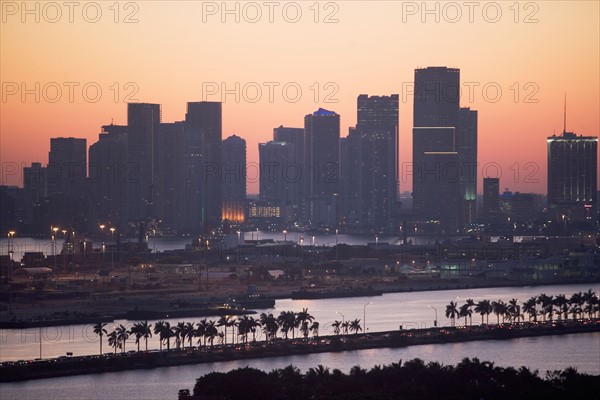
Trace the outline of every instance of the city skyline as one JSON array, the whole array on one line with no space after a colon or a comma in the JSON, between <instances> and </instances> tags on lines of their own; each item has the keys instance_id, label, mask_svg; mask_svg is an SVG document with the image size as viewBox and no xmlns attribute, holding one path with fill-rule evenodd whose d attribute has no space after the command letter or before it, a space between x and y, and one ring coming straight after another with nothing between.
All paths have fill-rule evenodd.
<instances>
[{"instance_id":1,"label":"city skyline","mask_svg":"<svg viewBox=\"0 0 600 400\"><path fill-rule=\"evenodd\" d=\"M126 123L125 96L162 105L163 122L178 121L185 112L186 100L220 100L222 84L228 89L256 82L262 89L262 99L251 103L253 92L241 93L239 103L229 94L223 104L223 137L235 134L247 140L248 162L258 162L258 144L269 141L274 126L302 127L302 116L320 107L333 110L340 115L341 136L346 137L347 127L355 125L355 98L360 94L400 93L399 122L400 192L412 190L410 174L403 174L402 167L411 162L412 98L408 93L414 69L431 64L460 67L463 81L478 84L462 87L468 96L471 87L474 94L460 105L479 111L479 163L498 163L502 170L501 189L539 193L547 191L545 138L562 132L563 95L568 95L568 130L584 136L598 136L599 83L597 2L570 3L538 2L535 9L519 3L518 23L514 22L516 15L510 4L501 3L502 18L495 23L478 8L470 24L466 8L459 22L451 22L450 10L442 11L439 19L406 9L411 2L379 2L377 8L367 9L357 2L338 2L337 9L320 7L319 22L335 11L336 23L314 23L312 10L303 4L303 19L296 24L284 21L278 12L272 25L267 20L253 24L243 19L221 21L220 15L202 15L202 2L190 2L186 13L179 13L176 26L164 19L173 12L167 3L143 2L135 14L137 24L113 23L113 12L105 7L102 20L95 24L87 23L77 12L72 26L67 20L53 24L41 18L37 24L31 15L27 23L4 8L1 41L4 56L1 61L3 90L0 157L4 165L2 184L21 185L22 167L36 161L43 161L50 137L82 137L92 144L101 125ZM104 94L96 104L83 99L80 88L95 81ZM280 88L291 82L302 88L302 97L295 103L284 99ZM21 82L34 91L36 82L40 85L40 102L35 103L35 93L21 98ZM62 87L62 98L52 104L53 86L45 86L53 81ZM534 181L525 181L527 162L538 166ZM73 103L68 101L68 88L63 82L78 82ZM269 103L267 82L277 82L274 101ZM150 54L157 49L166 48L169 55L160 61ZM496 87L501 87L502 97L496 102L490 101ZM119 22L135 10L120 8ZM198 57L188 50L195 47L210 57ZM258 183L249 183L248 192L258 194ZM214 82L220 91L207 96ZM72 41L72 27L78 28L78 37ZM484 99L482 88L489 87L488 99ZM515 139L523 142L523 146L510 146ZM154 26L165 26L164 30L152 32ZM481 178L476 192L482 193ZM356 46L359 52L345 51ZM11 172L14 165L18 168L16 175ZM53 43L64 43L58 49ZM387 40L377 41L384 34Z\"/></svg>"}]
</instances>

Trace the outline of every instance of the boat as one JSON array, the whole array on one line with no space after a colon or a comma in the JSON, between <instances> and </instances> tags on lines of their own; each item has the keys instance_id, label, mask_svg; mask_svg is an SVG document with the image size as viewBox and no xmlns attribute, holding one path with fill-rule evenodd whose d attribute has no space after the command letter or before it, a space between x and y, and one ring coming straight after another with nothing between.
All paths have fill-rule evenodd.
<instances>
[{"instance_id":1,"label":"boat","mask_svg":"<svg viewBox=\"0 0 600 400\"><path fill-rule=\"evenodd\" d=\"M312 299L325 299L334 298L357 297L364 297L379 296L384 295L382 291L377 290L370 288L366 288L362 289L347 289L325 290L315 290L301 289L291 293L291 299L295 300Z\"/></svg>"},{"instance_id":2,"label":"boat","mask_svg":"<svg viewBox=\"0 0 600 400\"><path fill-rule=\"evenodd\" d=\"M275 299L267 297L262 294L256 293L249 293L247 294L230 297L227 302L229 306L237 308L250 309L263 309L274 308L275 304Z\"/></svg>"}]
</instances>

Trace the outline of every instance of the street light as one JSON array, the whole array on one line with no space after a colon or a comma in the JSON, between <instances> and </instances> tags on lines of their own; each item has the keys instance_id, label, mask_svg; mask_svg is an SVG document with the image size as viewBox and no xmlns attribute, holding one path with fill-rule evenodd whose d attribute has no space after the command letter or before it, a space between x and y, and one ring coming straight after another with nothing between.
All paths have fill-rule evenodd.
<instances>
[{"instance_id":1,"label":"street light","mask_svg":"<svg viewBox=\"0 0 600 400\"><path fill-rule=\"evenodd\" d=\"M342 321L343 324L345 321L345 319L344 314L340 313L342 312L336 311L337 314L341 315L343 320Z\"/></svg>"},{"instance_id":2,"label":"street light","mask_svg":"<svg viewBox=\"0 0 600 400\"><path fill-rule=\"evenodd\" d=\"M114 247L115 246L113 243L113 247L111 252L111 268L114 268L114 252L115 248ZM112 227L109 229L111 233L111 242L115 243L114 242L114 233L116 229L117 228Z\"/></svg>"},{"instance_id":3,"label":"street light","mask_svg":"<svg viewBox=\"0 0 600 400\"><path fill-rule=\"evenodd\" d=\"M339 231L336 227L336 262L339 259L338 254L339 254L338 251L338 235Z\"/></svg>"},{"instance_id":4,"label":"street light","mask_svg":"<svg viewBox=\"0 0 600 400\"><path fill-rule=\"evenodd\" d=\"M366 333L366 307L371 304L372 304L372 301L370 301L370 302L364 305L363 310L363 332Z\"/></svg>"},{"instance_id":5,"label":"street light","mask_svg":"<svg viewBox=\"0 0 600 400\"><path fill-rule=\"evenodd\" d=\"M434 327L437 327L437 310L434 306L428 305L428 307L434 309L435 313Z\"/></svg>"},{"instance_id":6,"label":"street light","mask_svg":"<svg viewBox=\"0 0 600 400\"><path fill-rule=\"evenodd\" d=\"M284 238L284 242L287 242L287 230L283 230Z\"/></svg>"}]
</instances>

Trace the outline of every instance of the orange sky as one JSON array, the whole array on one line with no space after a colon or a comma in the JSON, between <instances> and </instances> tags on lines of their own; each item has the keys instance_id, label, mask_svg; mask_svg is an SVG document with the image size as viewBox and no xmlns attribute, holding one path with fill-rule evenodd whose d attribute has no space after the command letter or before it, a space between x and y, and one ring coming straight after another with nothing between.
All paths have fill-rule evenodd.
<instances>
[{"instance_id":1,"label":"orange sky","mask_svg":"<svg viewBox=\"0 0 600 400\"><path fill-rule=\"evenodd\" d=\"M248 141L248 162L258 162L257 144L271 139L273 126L303 126L303 116L321 106L341 113L342 137L356 121L356 95L400 93L402 99L417 67L442 65L461 68L461 82L476 82L473 99L469 99L467 85L460 104L479 110L479 160L481 164L498 163L502 169L501 186L517 191L546 193L546 136L562 132L563 95L568 93L568 129L579 134L598 136L600 129L600 56L599 5L598 1L570 2L549 1L535 2L482 2L474 9L469 22L469 8L464 2L438 3L439 16L423 13L422 2L380 1L353 1L319 2L318 23L315 19L314 2L277 2L271 23L265 3L239 3L239 22L234 21L235 15L221 15L222 2L180 1L120 2L118 16L112 2L81 3L72 10L73 23L69 22L69 8L58 1L59 9L39 1L39 23L35 14L23 14L22 3L2 1L0 72L2 84L0 131L1 184L21 184L21 175L12 170L33 161L47 162L50 136L87 137L88 145L96 141L100 126L114 120L115 124L126 123L125 96L137 88L133 100L162 103L162 117L165 122L184 119L186 101L203 101L203 83L215 82L232 88L257 82L262 89L262 97L251 103L256 94L251 87L238 103L231 94L221 99L222 92L204 99L223 100L223 138L235 133ZM400 164L411 162L412 96L400 104ZM289 85L288 96L295 97L294 86L302 89L298 102L287 101L281 87ZM33 91L39 81L39 104L32 93L21 97L21 83ZM482 88L487 84L489 96L495 96L495 86L503 91L497 102L485 98ZM411 191L411 180L401 178L401 191ZM272 103L265 82L276 82ZM332 97L338 103L325 103L325 95L339 89ZM96 86L103 91L97 102L92 103ZM74 82L73 98L69 100L69 87L63 82ZM256 4L263 16L254 24ZM257 183L248 185L250 194L258 191ZM97 22L91 23L96 17L96 3L102 12ZM292 23L297 8L302 12L297 23ZM535 163L540 169L525 169L526 163ZM123 23L127 14L138 22ZM322 22L330 14L338 22ZM63 95L58 99L55 89L60 86ZM203 14L203 9L218 12L214 15ZM87 100L81 87L88 84ZM538 103L525 102L527 94ZM437 3L429 2L427 8L434 10ZM237 2L227 2L232 10ZM320 97L314 100L316 86Z\"/></svg>"}]
</instances>

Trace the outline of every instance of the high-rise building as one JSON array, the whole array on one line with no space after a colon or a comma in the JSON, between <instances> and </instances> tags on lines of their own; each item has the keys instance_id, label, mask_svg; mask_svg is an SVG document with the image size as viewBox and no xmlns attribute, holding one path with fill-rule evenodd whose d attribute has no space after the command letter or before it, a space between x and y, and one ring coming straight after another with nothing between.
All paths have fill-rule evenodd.
<instances>
[{"instance_id":1,"label":"high-rise building","mask_svg":"<svg viewBox=\"0 0 600 400\"><path fill-rule=\"evenodd\" d=\"M499 200L500 191L499 178L483 178L483 206L482 217L487 218L492 218L498 216L500 211Z\"/></svg>"},{"instance_id":2,"label":"high-rise building","mask_svg":"<svg viewBox=\"0 0 600 400\"><path fill-rule=\"evenodd\" d=\"M221 102L188 102L187 107L185 133L185 175L187 195L185 201L185 210L186 220L189 224L188 229L198 231L202 228L206 230L220 225L222 206L221 198L222 194L221 182L222 108Z\"/></svg>"},{"instance_id":3,"label":"high-rise building","mask_svg":"<svg viewBox=\"0 0 600 400\"><path fill-rule=\"evenodd\" d=\"M313 113L305 116L304 140L305 146L304 158L305 180L305 186L303 206L303 212L304 220L310 225L326 225L333 226L337 225L337 201L339 190L339 175L340 116L334 112L320 108Z\"/></svg>"},{"instance_id":4,"label":"high-rise building","mask_svg":"<svg viewBox=\"0 0 600 400\"><path fill-rule=\"evenodd\" d=\"M567 218L571 220L586 220L593 221L598 210L597 199L597 181L598 165L597 161L598 137L588 136L579 136L565 130L561 136L552 136L547 138L548 154L548 205L555 218Z\"/></svg>"},{"instance_id":5,"label":"high-rise building","mask_svg":"<svg viewBox=\"0 0 600 400\"><path fill-rule=\"evenodd\" d=\"M289 198L288 211L292 213L292 218L297 221L300 216L301 205L303 196L304 182L304 178L306 178L306 170L304 166L304 128L281 127L274 128L273 141L286 143L290 148L292 153L290 157L286 162L285 169L285 177L289 191Z\"/></svg>"},{"instance_id":6,"label":"high-rise building","mask_svg":"<svg viewBox=\"0 0 600 400\"><path fill-rule=\"evenodd\" d=\"M230 221L240 223L244 222L245 218L246 186L246 141L238 136L233 135L223 140L222 145L222 219Z\"/></svg>"},{"instance_id":7,"label":"high-rise building","mask_svg":"<svg viewBox=\"0 0 600 400\"><path fill-rule=\"evenodd\" d=\"M51 138L49 157L49 161L46 172L47 176L47 189L49 195L62 194L66 195L82 190L85 184L87 173L87 148L86 139L74 138L61 138Z\"/></svg>"},{"instance_id":8,"label":"high-rise building","mask_svg":"<svg viewBox=\"0 0 600 400\"><path fill-rule=\"evenodd\" d=\"M468 108L460 109L460 70L446 67L429 67L415 70L413 149L413 213L423 221L437 221L444 232L456 232L474 220L476 210L477 112ZM456 171L459 177L458 190L454 190L457 183L453 179ZM442 210L444 202L450 206L441 214L434 210ZM434 200L429 196L433 193L439 194ZM448 192L439 192L440 188L446 188ZM439 203L431 204L432 200Z\"/></svg>"},{"instance_id":9,"label":"high-rise building","mask_svg":"<svg viewBox=\"0 0 600 400\"><path fill-rule=\"evenodd\" d=\"M101 223L105 224L109 223L114 226L121 226L128 222L127 208L129 191L127 186L135 183L129 175L135 168L128 161L128 149L127 126L111 125L103 126L98 141L89 147L89 182L93 198L90 219L90 223L96 226Z\"/></svg>"},{"instance_id":10,"label":"high-rise building","mask_svg":"<svg viewBox=\"0 0 600 400\"><path fill-rule=\"evenodd\" d=\"M153 215L159 223L159 227L163 233L176 233L181 231L185 221L182 204L183 202L182 189L184 185L183 171L184 135L184 122L179 122L159 124L156 139L158 149L154 161L154 211Z\"/></svg>"},{"instance_id":11,"label":"high-rise building","mask_svg":"<svg viewBox=\"0 0 600 400\"><path fill-rule=\"evenodd\" d=\"M377 96L359 95L357 99L357 123L356 130L360 137L361 144L360 149L361 168L357 171L360 181L361 221L362 225L385 231L393 231L394 225L393 213L398 197L398 94L389 96Z\"/></svg>"},{"instance_id":12,"label":"high-rise building","mask_svg":"<svg viewBox=\"0 0 600 400\"><path fill-rule=\"evenodd\" d=\"M260 188L260 197L261 201L276 205L280 207L287 205L291 205L292 199L290 189L290 180L286 178L286 169L290 159L293 155L294 151L294 146L284 142L271 141L259 144Z\"/></svg>"},{"instance_id":13,"label":"high-rise building","mask_svg":"<svg viewBox=\"0 0 600 400\"><path fill-rule=\"evenodd\" d=\"M461 172L460 189L463 212L462 220L466 226L473 223L477 214L476 208L477 200L477 151L478 115L477 111L469 108L459 108L458 123L456 130L456 150L458 154Z\"/></svg>"},{"instance_id":14,"label":"high-rise building","mask_svg":"<svg viewBox=\"0 0 600 400\"><path fill-rule=\"evenodd\" d=\"M33 162L30 167L24 167L23 178L23 184L24 188L28 193L34 203L39 203L39 201L47 196L46 167L42 167L42 164L38 162Z\"/></svg>"},{"instance_id":15,"label":"high-rise building","mask_svg":"<svg viewBox=\"0 0 600 400\"><path fill-rule=\"evenodd\" d=\"M161 104L139 103L128 103L127 116L128 160L130 172L129 181L127 185L128 197L128 215L131 220L147 219L154 216L154 197L155 160L158 149L157 142L158 127L161 121Z\"/></svg>"},{"instance_id":16,"label":"high-rise building","mask_svg":"<svg viewBox=\"0 0 600 400\"><path fill-rule=\"evenodd\" d=\"M51 138L49 161L46 172L48 196L40 206L40 215L47 219L40 219L40 224L67 227L72 227L79 231L84 230L88 226L89 204L92 196L88 193L86 184L87 174L87 148L86 139L72 138Z\"/></svg>"}]
</instances>

